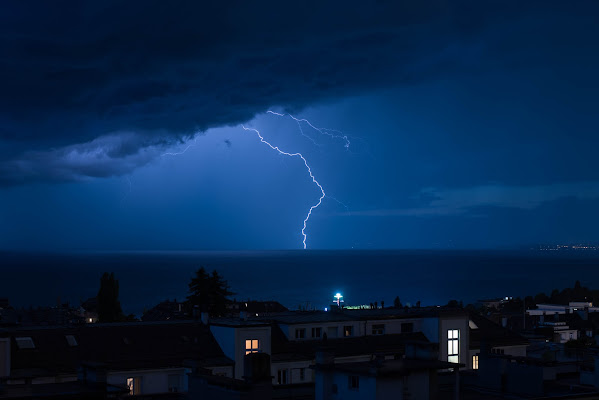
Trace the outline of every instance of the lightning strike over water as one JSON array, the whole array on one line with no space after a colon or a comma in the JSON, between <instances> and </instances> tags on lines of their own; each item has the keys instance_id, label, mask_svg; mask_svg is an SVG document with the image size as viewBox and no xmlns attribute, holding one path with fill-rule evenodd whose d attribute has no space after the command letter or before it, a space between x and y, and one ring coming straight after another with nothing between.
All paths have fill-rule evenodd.
<instances>
[{"instance_id":1,"label":"lightning strike over water","mask_svg":"<svg viewBox=\"0 0 599 400\"><path fill-rule=\"evenodd\" d=\"M306 243L307 237L305 231L307 227L307 223L311 215L313 210L320 206L323 200L326 196L325 192L323 188L314 176L310 167L307 161L304 156L300 152L292 153L286 152L268 142L264 138L257 129L252 128L248 128L243 125L242 124L242 128L246 131L252 131L256 133L260 140L260 141L279 153L290 157L299 157L303 161L312 180L318 187L321 191L321 195L315 205L311 206L303 222L303 227L301 231L303 238L303 248L306 249L307 247Z\"/></svg>"}]
</instances>

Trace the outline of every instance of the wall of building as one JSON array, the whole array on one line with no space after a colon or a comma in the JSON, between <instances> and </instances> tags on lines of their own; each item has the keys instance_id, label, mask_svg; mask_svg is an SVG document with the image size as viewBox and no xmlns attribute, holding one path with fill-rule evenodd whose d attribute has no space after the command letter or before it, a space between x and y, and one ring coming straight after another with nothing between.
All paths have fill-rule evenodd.
<instances>
[{"instance_id":1,"label":"wall of building","mask_svg":"<svg viewBox=\"0 0 599 400\"><path fill-rule=\"evenodd\" d=\"M422 319L387 319L385 320L369 320L365 322L363 330L362 335L372 335L372 331L373 325L384 325L384 334L396 334L405 333L402 329L402 324L409 324L411 323L413 327L412 332L418 332L422 331Z\"/></svg>"},{"instance_id":2,"label":"wall of building","mask_svg":"<svg viewBox=\"0 0 599 400\"><path fill-rule=\"evenodd\" d=\"M314 382L314 370L309 367L313 364L313 360L306 360L304 361L293 361L272 363L271 368L272 381L274 385L278 384L278 370L287 370L287 384L294 384ZM304 380L301 379L301 370L304 369Z\"/></svg>"},{"instance_id":3,"label":"wall of building","mask_svg":"<svg viewBox=\"0 0 599 400\"><path fill-rule=\"evenodd\" d=\"M439 318L439 325L440 329L439 334L439 360L444 361L448 361L448 331L452 329L459 329L459 363L463 363L467 366L471 365L471 360L469 360L469 318L465 316L463 317L453 317Z\"/></svg>"},{"instance_id":4,"label":"wall of building","mask_svg":"<svg viewBox=\"0 0 599 400\"><path fill-rule=\"evenodd\" d=\"M191 370L183 368L172 368L170 369L146 370L122 371L109 372L106 379L108 384L126 386L128 378L141 377L141 394L156 394L169 392L169 375L179 375L179 392L187 392L188 388L188 374Z\"/></svg>"},{"instance_id":5,"label":"wall of building","mask_svg":"<svg viewBox=\"0 0 599 400\"><path fill-rule=\"evenodd\" d=\"M334 371L333 376L332 383L337 386L338 395L333 399L354 400L373 400L377 399L377 382L375 377L367 376L359 376L359 389L349 389L349 375L342 372ZM381 397L382 399L386 397Z\"/></svg>"},{"instance_id":6,"label":"wall of building","mask_svg":"<svg viewBox=\"0 0 599 400\"><path fill-rule=\"evenodd\" d=\"M259 351L271 355L271 330L270 326L266 326L262 327L237 327L235 330L235 340L234 338L235 348L234 357L230 357L235 361L235 379L242 379L244 372L244 358L246 354L245 341L255 339L259 340Z\"/></svg>"},{"instance_id":7,"label":"wall of building","mask_svg":"<svg viewBox=\"0 0 599 400\"><path fill-rule=\"evenodd\" d=\"M0 338L0 377L5 377L10 375L11 359L11 346L10 338Z\"/></svg>"},{"instance_id":8,"label":"wall of building","mask_svg":"<svg viewBox=\"0 0 599 400\"><path fill-rule=\"evenodd\" d=\"M339 322L328 322L304 324L279 324L279 326L288 339L292 341L297 340L320 340L325 332L328 338L340 338L344 337L344 326L352 326L352 337L364 335L363 323L359 321L341 321ZM321 328L321 338L312 338L312 328ZM305 329L305 335L304 339L296 339L296 329ZM331 330L334 330L335 334L331 334Z\"/></svg>"},{"instance_id":9,"label":"wall of building","mask_svg":"<svg viewBox=\"0 0 599 400\"><path fill-rule=\"evenodd\" d=\"M376 383L376 393L375 398L378 400L390 399L403 400L404 398L404 391L403 378L398 377L394 379L385 379L379 378ZM421 397L408 397L411 399L426 399Z\"/></svg>"}]
</instances>

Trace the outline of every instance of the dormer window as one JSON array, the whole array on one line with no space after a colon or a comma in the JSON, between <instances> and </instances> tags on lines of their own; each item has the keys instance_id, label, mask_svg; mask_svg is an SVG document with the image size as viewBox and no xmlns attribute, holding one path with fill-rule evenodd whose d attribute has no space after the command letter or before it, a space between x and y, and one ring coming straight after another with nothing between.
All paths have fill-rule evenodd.
<instances>
[{"instance_id":1,"label":"dormer window","mask_svg":"<svg viewBox=\"0 0 599 400\"><path fill-rule=\"evenodd\" d=\"M246 340L245 341L245 354L255 353L259 352L259 340L257 339L248 339Z\"/></svg>"},{"instance_id":2,"label":"dormer window","mask_svg":"<svg viewBox=\"0 0 599 400\"><path fill-rule=\"evenodd\" d=\"M16 337L15 340L19 349L35 349L35 345L31 337Z\"/></svg>"}]
</instances>

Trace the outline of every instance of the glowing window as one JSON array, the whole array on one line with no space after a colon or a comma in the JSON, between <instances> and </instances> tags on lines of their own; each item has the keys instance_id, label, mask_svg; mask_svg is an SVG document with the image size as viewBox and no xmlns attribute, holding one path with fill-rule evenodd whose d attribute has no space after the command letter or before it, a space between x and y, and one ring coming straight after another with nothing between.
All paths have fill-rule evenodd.
<instances>
[{"instance_id":1,"label":"glowing window","mask_svg":"<svg viewBox=\"0 0 599 400\"><path fill-rule=\"evenodd\" d=\"M457 363L459 362L459 329L449 329L448 332L448 362Z\"/></svg>"},{"instance_id":2,"label":"glowing window","mask_svg":"<svg viewBox=\"0 0 599 400\"><path fill-rule=\"evenodd\" d=\"M353 335L353 326L344 326L344 335L345 337L349 337Z\"/></svg>"},{"instance_id":3,"label":"glowing window","mask_svg":"<svg viewBox=\"0 0 599 400\"><path fill-rule=\"evenodd\" d=\"M131 377L126 379L126 384L129 390L129 395L137 395L141 394L141 377Z\"/></svg>"},{"instance_id":4,"label":"glowing window","mask_svg":"<svg viewBox=\"0 0 599 400\"><path fill-rule=\"evenodd\" d=\"M18 337L16 338L15 338L17 345L19 349L34 349L35 345L31 337Z\"/></svg>"},{"instance_id":5,"label":"glowing window","mask_svg":"<svg viewBox=\"0 0 599 400\"><path fill-rule=\"evenodd\" d=\"M473 357L472 364L472 369L473 369L477 370L479 367L479 357L478 355L474 355Z\"/></svg>"},{"instance_id":6,"label":"glowing window","mask_svg":"<svg viewBox=\"0 0 599 400\"><path fill-rule=\"evenodd\" d=\"M246 351L245 354L255 353L259 352L259 340L257 339L249 339L245 341L245 347Z\"/></svg>"}]
</instances>

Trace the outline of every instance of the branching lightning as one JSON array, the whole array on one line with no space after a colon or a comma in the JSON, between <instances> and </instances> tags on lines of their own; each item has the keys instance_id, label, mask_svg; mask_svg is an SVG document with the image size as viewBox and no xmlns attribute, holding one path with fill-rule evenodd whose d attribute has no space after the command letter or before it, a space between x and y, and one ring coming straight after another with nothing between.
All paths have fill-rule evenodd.
<instances>
[{"instance_id":1,"label":"branching lightning","mask_svg":"<svg viewBox=\"0 0 599 400\"><path fill-rule=\"evenodd\" d=\"M321 190L321 195L319 198L317 203L311 206L303 222L303 227L301 231L303 238L303 247L305 250L307 246L306 244L307 236L305 232L306 230L308 221L311 215L313 210L319 207L326 195L324 190L313 174L311 169L305 157L299 152L293 153L286 152L268 142L264 138L257 129L252 128L248 128L243 125L242 124L242 128L247 131L252 131L256 133L260 140L260 141L279 153L290 157L299 157L303 161L310 176L312 180L317 186Z\"/></svg>"},{"instance_id":2,"label":"branching lightning","mask_svg":"<svg viewBox=\"0 0 599 400\"><path fill-rule=\"evenodd\" d=\"M303 131L301 127L301 122L305 123L313 129L320 133L320 134L328 136L335 139L341 139L345 142L344 146L348 151L351 143L348 136L337 130L325 128L321 128L314 126L311 122L306 119L301 118L297 118L290 114L279 113L268 109L267 113L282 117L288 116L297 122L301 133L315 144L318 145L312 138L306 135Z\"/></svg>"},{"instance_id":3,"label":"branching lightning","mask_svg":"<svg viewBox=\"0 0 599 400\"><path fill-rule=\"evenodd\" d=\"M297 152L293 153L287 152L272 144L266 140L257 129L248 127L241 125L244 130L254 132L263 143L280 154L290 157L297 157L302 160L313 183L317 186L321 193L317 202L310 207L303 221L303 226L301 230L303 247L305 250L307 247L307 236L306 231L308 222L311 216L313 211L321 205L324 199L328 197L341 205L347 209L347 206L335 198L326 195L325 190L315 177L307 160L301 153ZM281 117L288 116L296 122L302 135L308 139L316 146L320 146L313 138L305 134L301 124L304 123L321 134L328 136L334 139L341 139L345 142L344 147L348 151L351 143L348 136L339 131L326 128L321 128L314 126L311 122L306 119L301 118L297 118L290 114L283 114L268 110L267 113ZM183 150L175 152L165 152L161 156L178 156L184 154L192 147L196 146L196 138L194 138L194 143L187 145ZM231 142L226 141L225 141L229 147ZM131 185L130 179L129 184Z\"/></svg>"}]
</instances>

